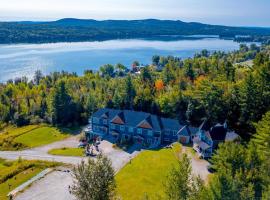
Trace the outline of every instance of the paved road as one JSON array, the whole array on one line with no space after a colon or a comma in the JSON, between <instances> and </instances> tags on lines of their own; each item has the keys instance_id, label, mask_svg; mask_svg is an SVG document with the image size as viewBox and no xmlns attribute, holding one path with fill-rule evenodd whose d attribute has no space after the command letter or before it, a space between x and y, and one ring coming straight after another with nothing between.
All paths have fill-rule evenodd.
<instances>
[{"instance_id":1,"label":"paved road","mask_svg":"<svg viewBox=\"0 0 270 200\"><path fill-rule=\"evenodd\" d=\"M75 198L68 192L68 186L72 184L72 179L71 174L63 171L56 171L49 174L40 180L36 182L28 189L19 195L14 199L19 200L72 200ZM44 146L22 151L0 151L0 157L12 160L17 159L20 157L24 159L31 160L37 160L56 161L74 165L79 164L83 160L89 159L85 157L72 157L51 155L47 153L50 149L56 148L67 147L76 147L78 144L78 137L74 136L67 139ZM116 149L112 147L112 143L104 140L99 146L99 149L107 156L111 159L113 167L117 173L131 158L136 156L140 152L136 151L132 153L125 152L121 150Z\"/></svg>"},{"instance_id":2,"label":"paved road","mask_svg":"<svg viewBox=\"0 0 270 200\"><path fill-rule=\"evenodd\" d=\"M55 171L45 176L46 177L38 181L34 184L28 189L16 197L15 200L75 200L74 196L70 194L68 188L72 183L72 176L67 172L59 171Z\"/></svg>"},{"instance_id":3,"label":"paved road","mask_svg":"<svg viewBox=\"0 0 270 200\"><path fill-rule=\"evenodd\" d=\"M74 136L67 139L44 146L26 150L20 151L0 151L0 157L12 160L17 159L20 157L24 159L31 160L38 160L55 161L62 162L68 164L77 164L81 162L81 161L86 158L75 157L71 157L61 156L51 155L47 153L50 149L56 148L67 147L76 147L78 144L78 140L77 136Z\"/></svg>"},{"instance_id":4,"label":"paved road","mask_svg":"<svg viewBox=\"0 0 270 200\"><path fill-rule=\"evenodd\" d=\"M15 200L74 200L74 197L70 194L68 190L68 186L72 184L72 179L71 174L63 171L55 171L49 174L45 177L34 184L28 189L16 197ZM33 149L15 152L5 151L0 151L0 157L8 159L16 159L19 157L26 159L37 159L42 160L57 161L69 164L77 164L88 158L82 157L74 157L58 156L50 155L46 152L52 148L71 147L76 147L78 143L78 137L72 137L65 140L41 147L33 148ZM102 141L99 147L105 155L109 157L116 172L120 170L130 159L136 156L140 152L136 151L132 153L125 152L121 150L114 149L111 142L106 141ZM198 159L190 153L189 148L183 147L182 152L185 152L189 154L191 158L191 162L194 174L199 175L203 180L207 180L209 173L207 169L208 162L204 160Z\"/></svg>"}]
</instances>

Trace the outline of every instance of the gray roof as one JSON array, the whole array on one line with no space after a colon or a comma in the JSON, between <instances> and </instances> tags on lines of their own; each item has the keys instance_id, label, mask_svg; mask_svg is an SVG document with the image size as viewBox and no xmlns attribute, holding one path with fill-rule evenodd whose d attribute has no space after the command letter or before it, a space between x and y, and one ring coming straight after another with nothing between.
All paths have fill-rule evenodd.
<instances>
[{"instance_id":1,"label":"gray roof","mask_svg":"<svg viewBox=\"0 0 270 200\"><path fill-rule=\"evenodd\" d=\"M190 136L190 134L187 128L187 126L182 127L179 131L178 134L178 135L189 136Z\"/></svg>"},{"instance_id":2,"label":"gray roof","mask_svg":"<svg viewBox=\"0 0 270 200\"><path fill-rule=\"evenodd\" d=\"M197 133L199 129L194 127L188 126L184 126L179 130L178 134L180 135L189 136L195 136Z\"/></svg>"},{"instance_id":3,"label":"gray roof","mask_svg":"<svg viewBox=\"0 0 270 200\"><path fill-rule=\"evenodd\" d=\"M154 131L161 131L161 129L158 118L156 115L149 114L149 113L133 111L129 110L121 110L113 109L104 108L100 109L91 116L100 118L104 113L107 113L108 117L109 122L110 121L117 115L121 117L123 116L124 118L123 122L124 121L126 126L136 127L144 120L146 120L152 126Z\"/></svg>"},{"instance_id":4,"label":"gray roof","mask_svg":"<svg viewBox=\"0 0 270 200\"><path fill-rule=\"evenodd\" d=\"M101 109L100 109L91 116L101 118L105 113L107 117L108 115L108 120L111 121L117 115L124 119L123 120L127 126L136 127L143 121L146 120L152 126L154 131L160 131L163 129L175 130L177 131L179 130L184 126L179 124L178 120L166 118L159 118L158 116L148 113L135 111L127 110L121 110L113 109L103 108Z\"/></svg>"},{"instance_id":5,"label":"gray roof","mask_svg":"<svg viewBox=\"0 0 270 200\"><path fill-rule=\"evenodd\" d=\"M194 127L190 126L188 126L189 131L192 136L196 135L198 133L199 129L199 128Z\"/></svg>"},{"instance_id":6,"label":"gray roof","mask_svg":"<svg viewBox=\"0 0 270 200\"><path fill-rule=\"evenodd\" d=\"M164 118L160 118L160 119L163 129L176 130L176 131L180 130L183 126L184 125L180 125L178 121L174 119Z\"/></svg>"}]
</instances>

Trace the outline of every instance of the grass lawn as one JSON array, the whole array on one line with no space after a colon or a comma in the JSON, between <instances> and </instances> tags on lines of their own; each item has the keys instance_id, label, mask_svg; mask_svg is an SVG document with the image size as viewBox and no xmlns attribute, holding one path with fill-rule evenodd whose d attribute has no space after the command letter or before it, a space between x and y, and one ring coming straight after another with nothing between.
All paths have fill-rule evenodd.
<instances>
[{"instance_id":1,"label":"grass lawn","mask_svg":"<svg viewBox=\"0 0 270 200\"><path fill-rule=\"evenodd\" d=\"M9 127L0 132L0 150L18 150L35 147L48 144L57 141L61 140L69 136L65 132L65 133L59 129L50 126L44 125L28 125L30 126L26 126L18 128L13 127Z\"/></svg>"},{"instance_id":2,"label":"grass lawn","mask_svg":"<svg viewBox=\"0 0 270 200\"><path fill-rule=\"evenodd\" d=\"M5 200L7 199L6 195L11 191L26 181L30 179L36 175L43 170L49 167L53 167L59 165L59 164L51 162L37 161L31 161L21 160L13 161L9 161L2 159L0 159L0 198L1 200Z\"/></svg>"},{"instance_id":3,"label":"grass lawn","mask_svg":"<svg viewBox=\"0 0 270 200\"><path fill-rule=\"evenodd\" d=\"M117 193L124 199L131 200L138 200L142 199L147 194L150 199L158 199L159 196L164 198L164 188L163 184L165 180L172 165L176 164L177 160L177 153L179 153L181 149L180 144L175 144L173 149L147 150L141 153L136 157L119 172L116 176L117 189Z\"/></svg>"},{"instance_id":4,"label":"grass lawn","mask_svg":"<svg viewBox=\"0 0 270 200\"><path fill-rule=\"evenodd\" d=\"M47 153L54 155L70 156L84 156L84 149L82 148L72 148L62 147L64 148L54 149L51 150Z\"/></svg>"},{"instance_id":5,"label":"grass lawn","mask_svg":"<svg viewBox=\"0 0 270 200\"><path fill-rule=\"evenodd\" d=\"M67 138L69 136L66 134L62 133L57 129L53 127L45 126L43 127L41 127L28 132L27 133L15 138L14 142L20 143L30 148L44 145L57 141Z\"/></svg>"}]
</instances>

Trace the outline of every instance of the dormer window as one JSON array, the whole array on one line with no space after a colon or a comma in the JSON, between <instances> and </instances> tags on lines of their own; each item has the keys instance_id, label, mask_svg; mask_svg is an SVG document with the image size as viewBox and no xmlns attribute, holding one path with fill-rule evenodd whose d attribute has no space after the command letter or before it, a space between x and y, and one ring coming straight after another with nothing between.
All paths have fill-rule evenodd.
<instances>
[{"instance_id":1,"label":"dormer window","mask_svg":"<svg viewBox=\"0 0 270 200\"><path fill-rule=\"evenodd\" d=\"M103 124L106 125L108 124L108 120L107 119L103 119Z\"/></svg>"}]
</instances>

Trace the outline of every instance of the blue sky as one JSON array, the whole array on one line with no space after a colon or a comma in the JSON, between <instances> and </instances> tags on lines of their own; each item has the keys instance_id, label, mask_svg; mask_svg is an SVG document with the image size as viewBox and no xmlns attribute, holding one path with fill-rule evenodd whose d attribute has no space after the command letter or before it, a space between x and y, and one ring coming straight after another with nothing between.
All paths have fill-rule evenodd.
<instances>
[{"instance_id":1,"label":"blue sky","mask_svg":"<svg viewBox=\"0 0 270 200\"><path fill-rule=\"evenodd\" d=\"M186 21L194 21L213 24L219 24L239 26L265 26L270 27L270 0L0 0L0 21L25 20L51 20L68 17L81 18L104 19L143 19L147 18L170 19Z\"/></svg>"}]
</instances>

